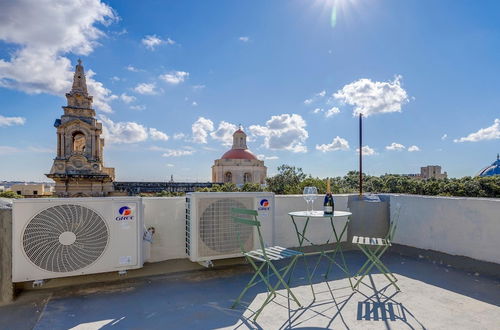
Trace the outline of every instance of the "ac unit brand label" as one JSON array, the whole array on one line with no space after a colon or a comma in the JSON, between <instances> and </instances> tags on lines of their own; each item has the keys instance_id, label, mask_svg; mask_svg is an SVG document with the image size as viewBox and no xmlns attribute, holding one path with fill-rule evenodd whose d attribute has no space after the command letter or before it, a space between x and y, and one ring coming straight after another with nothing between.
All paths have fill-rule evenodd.
<instances>
[{"instance_id":1,"label":"ac unit brand label","mask_svg":"<svg viewBox=\"0 0 500 330\"><path fill-rule=\"evenodd\" d=\"M118 208L118 213L115 217L115 220L118 221L129 221L134 220L135 215L135 206L130 206L126 205Z\"/></svg>"},{"instance_id":2,"label":"ac unit brand label","mask_svg":"<svg viewBox=\"0 0 500 330\"><path fill-rule=\"evenodd\" d=\"M258 211L266 211L270 210L270 203L268 199L262 198L259 203Z\"/></svg>"}]
</instances>

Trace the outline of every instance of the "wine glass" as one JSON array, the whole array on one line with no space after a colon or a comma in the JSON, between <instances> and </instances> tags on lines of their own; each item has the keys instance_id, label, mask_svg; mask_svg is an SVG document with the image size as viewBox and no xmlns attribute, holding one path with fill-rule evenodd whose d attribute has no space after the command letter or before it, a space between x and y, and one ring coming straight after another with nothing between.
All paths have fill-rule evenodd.
<instances>
[{"instance_id":1,"label":"wine glass","mask_svg":"<svg viewBox=\"0 0 500 330\"><path fill-rule=\"evenodd\" d=\"M309 190L310 192L310 187L304 187L303 192L303 198L305 199L306 203L306 213L310 212L309 211L309 205L310 197Z\"/></svg>"},{"instance_id":2,"label":"wine glass","mask_svg":"<svg viewBox=\"0 0 500 330\"><path fill-rule=\"evenodd\" d=\"M311 213L314 213L314 209L313 211L314 206L314 202L317 198L318 191L316 187L312 186L311 188L310 186L310 191L311 209Z\"/></svg>"},{"instance_id":3,"label":"wine glass","mask_svg":"<svg viewBox=\"0 0 500 330\"><path fill-rule=\"evenodd\" d=\"M303 196L307 204L307 211L309 214L309 204L311 204L311 214L313 211L313 203L314 201L317 197L317 189L316 187L308 186L309 187L304 187L303 194L305 195Z\"/></svg>"}]
</instances>

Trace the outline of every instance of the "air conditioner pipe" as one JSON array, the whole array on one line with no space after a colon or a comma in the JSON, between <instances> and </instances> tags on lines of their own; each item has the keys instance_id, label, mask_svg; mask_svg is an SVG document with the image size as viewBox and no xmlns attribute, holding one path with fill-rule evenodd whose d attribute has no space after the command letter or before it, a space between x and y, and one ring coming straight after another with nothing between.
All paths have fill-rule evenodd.
<instances>
[{"instance_id":1,"label":"air conditioner pipe","mask_svg":"<svg viewBox=\"0 0 500 330\"><path fill-rule=\"evenodd\" d=\"M143 253L144 261L146 262L150 261L151 255L151 246L153 242L153 237L155 232L155 228L153 227L149 227L144 231L143 236Z\"/></svg>"}]
</instances>

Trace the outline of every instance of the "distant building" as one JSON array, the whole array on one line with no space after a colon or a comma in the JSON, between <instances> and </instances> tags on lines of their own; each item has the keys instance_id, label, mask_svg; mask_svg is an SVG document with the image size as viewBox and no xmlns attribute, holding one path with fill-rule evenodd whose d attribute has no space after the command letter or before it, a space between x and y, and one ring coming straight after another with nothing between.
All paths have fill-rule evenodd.
<instances>
[{"instance_id":1,"label":"distant building","mask_svg":"<svg viewBox=\"0 0 500 330\"><path fill-rule=\"evenodd\" d=\"M435 165L427 165L429 166L421 167L421 171L420 174L403 174L406 176L411 177L417 179L428 179L432 178L437 179L446 179L447 177L447 172L442 173L441 170L442 172L441 166Z\"/></svg>"},{"instance_id":2,"label":"distant building","mask_svg":"<svg viewBox=\"0 0 500 330\"><path fill-rule=\"evenodd\" d=\"M115 194L122 193L132 196L138 195L142 193L151 193L170 192L175 193L184 192L184 193L196 191L199 188L210 188L216 183L204 182L201 183L197 182L175 182L172 181L168 182L115 182L113 183L115 191Z\"/></svg>"},{"instance_id":3,"label":"distant building","mask_svg":"<svg viewBox=\"0 0 500 330\"><path fill-rule=\"evenodd\" d=\"M489 166L481 170L477 175L477 176L484 177L492 176L496 175L500 175L500 154L497 154L497 159Z\"/></svg>"},{"instance_id":4,"label":"distant building","mask_svg":"<svg viewBox=\"0 0 500 330\"><path fill-rule=\"evenodd\" d=\"M441 173L441 166L435 165L429 165L421 168L420 178L427 179L433 178L438 179L446 179L447 177L447 172Z\"/></svg>"},{"instance_id":5,"label":"distant building","mask_svg":"<svg viewBox=\"0 0 500 330\"><path fill-rule=\"evenodd\" d=\"M212 182L233 183L239 185L246 183L253 183L264 184L267 173L267 168L264 164L264 162L258 159L253 153L248 150L246 142L247 140L247 136L240 127L233 135L233 143L232 148L228 151L219 159L215 160L214 164L212 167Z\"/></svg>"},{"instance_id":6,"label":"distant building","mask_svg":"<svg viewBox=\"0 0 500 330\"><path fill-rule=\"evenodd\" d=\"M74 75L72 89L66 96L68 104L63 107L65 114L56 120L54 125L57 129L57 154L50 172L47 176L55 181L55 195L62 197L108 196L113 190L113 182L115 177L114 168L104 167L103 154L104 140L101 136L102 132L102 124L95 119L95 111L92 107L93 98L88 94L84 70L79 59Z\"/></svg>"},{"instance_id":7,"label":"distant building","mask_svg":"<svg viewBox=\"0 0 500 330\"><path fill-rule=\"evenodd\" d=\"M34 184L15 184L10 187L10 190L19 195L21 195L24 197L30 197L28 198L36 197L51 196L53 193L53 187L44 185L43 183L36 183Z\"/></svg>"}]
</instances>

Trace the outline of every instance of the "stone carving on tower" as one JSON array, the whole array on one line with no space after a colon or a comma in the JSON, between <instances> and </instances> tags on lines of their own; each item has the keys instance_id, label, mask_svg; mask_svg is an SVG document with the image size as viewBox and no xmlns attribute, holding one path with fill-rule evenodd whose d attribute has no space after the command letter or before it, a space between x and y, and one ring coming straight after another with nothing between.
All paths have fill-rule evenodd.
<instances>
[{"instance_id":1,"label":"stone carving on tower","mask_svg":"<svg viewBox=\"0 0 500 330\"><path fill-rule=\"evenodd\" d=\"M88 93L84 69L79 59L74 75L71 92L66 93L67 106L63 106L64 114L60 119L56 119L54 125L57 129L57 154L50 172L47 176L55 181L55 194L60 197L108 196L113 190L113 182L115 177L114 168L104 167L103 154L104 140L101 136L102 132L102 124L95 119L95 111L92 107L93 98Z\"/></svg>"},{"instance_id":2,"label":"stone carving on tower","mask_svg":"<svg viewBox=\"0 0 500 330\"><path fill-rule=\"evenodd\" d=\"M217 183L233 183L237 185L241 185L247 183L251 183L264 184L267 173L267 167L264 165L264 161L259 160L253 153L248 150L247 145L247 136L241 127L233 134L233 143L232 148L228 151L219 159L215 160L214 164L212 167L212 182Z\"/></svg>"}]
</instances>

